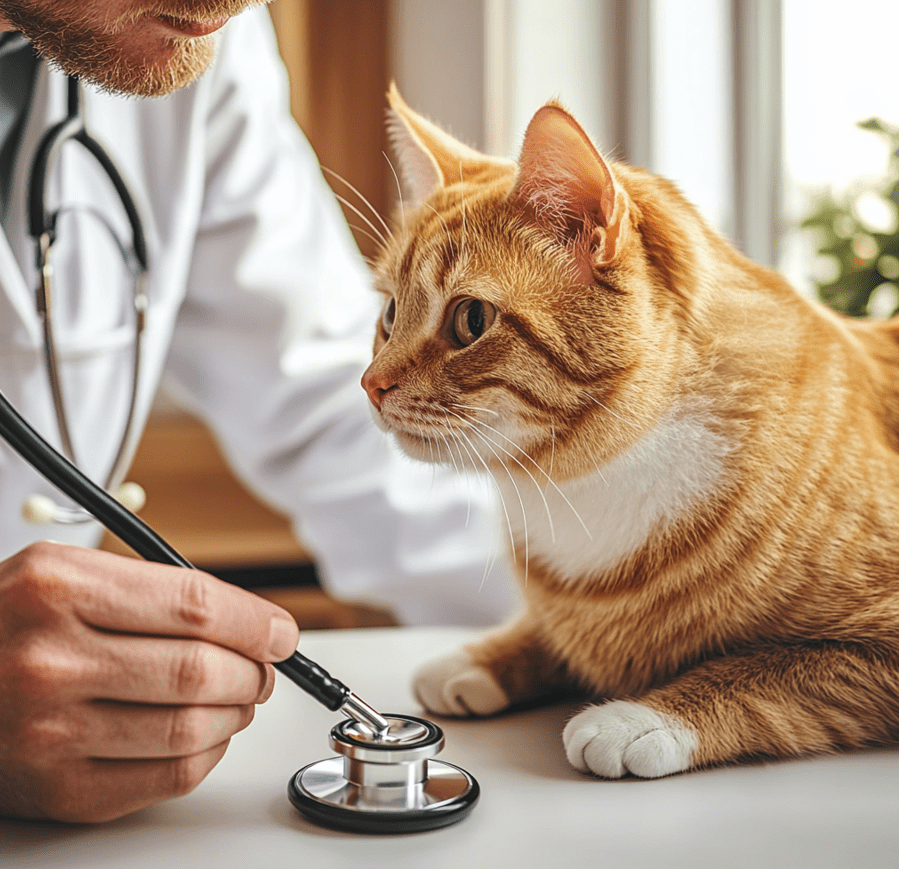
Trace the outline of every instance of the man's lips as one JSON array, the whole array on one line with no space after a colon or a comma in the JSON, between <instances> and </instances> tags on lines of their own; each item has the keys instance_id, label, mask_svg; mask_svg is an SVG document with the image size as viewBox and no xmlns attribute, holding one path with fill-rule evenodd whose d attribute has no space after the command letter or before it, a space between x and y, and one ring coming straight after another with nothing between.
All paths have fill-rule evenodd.
<instances>
[{"instance_id":1,"label":"man's lips","mask_svg":"<svg viewBox=\"0 0 899 869\"><path fill-rule=\"evenodd\" d=\"M228 22L229 17L223 17L198 21L162 15L153 16L169 28L176 31L181 35L189 37L199 37L206 36L218 30Z\"/></svg>"}]
</instances>

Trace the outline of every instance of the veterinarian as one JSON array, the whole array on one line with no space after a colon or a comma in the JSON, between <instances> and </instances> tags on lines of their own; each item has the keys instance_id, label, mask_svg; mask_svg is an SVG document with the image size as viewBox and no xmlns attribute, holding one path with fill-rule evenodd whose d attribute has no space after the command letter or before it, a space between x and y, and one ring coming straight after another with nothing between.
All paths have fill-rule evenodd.
<instances>
[{"instance_id":1,"label":"veterinarian","mask_svg":"<svg viewBox=\"0 0 899 869\"><path fill-rule=\"evenodd\" d=\"M372 423L359 378L368 360L377 304L353 242L310 149L287 112L287 84L266 10L248 0L0 0L0 391L53 443L67 426L81 468L95 479L103 478L120 447L131 403L135 443L163 376L182 400L211 426L238 473L274 506L292 517L332 593L386 604L406 623L490 623L514 606L513 587L498 564L484 583L484 564L494 552L495 524L485 497L451 479L397 457ZM65 508L64 500L3 444L0 448L0 815L83 821L106 820L189 791L201 781L273 688L272 662L290 655L297 642L297 627L285 612L258 597L204 575L91 550L100 535L97 523L33 525L22 519L22 507L38 494ZM148 268L140 297L147 300L136 391L132 389L134 331L120 311L133 295L134 265L117 247L131 235L123 206L97 160L76 141L63 145L46 183L47 207L62 208L52 249L54 359L48 362L34 290L41 284L27 221L26 192L42 134L71 110L68 73L80 82L78 114L121 172L134 199L146 239ZM58 368L64 395L63 424L49 384L50 367Z\"/></svg>"}]
</instances>

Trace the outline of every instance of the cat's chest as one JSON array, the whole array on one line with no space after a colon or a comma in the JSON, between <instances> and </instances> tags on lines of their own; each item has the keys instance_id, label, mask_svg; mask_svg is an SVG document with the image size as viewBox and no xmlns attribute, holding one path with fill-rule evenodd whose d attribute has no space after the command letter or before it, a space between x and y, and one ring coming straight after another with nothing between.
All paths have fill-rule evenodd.
<instances>
[{"instance_id":1,"label":"cat's chest","mask_svg":"<svg viewBox=\"0 0 899 869\"><path fill-rule=\"evenodd\" d=\"M726 457L732 447L719 432L714 431L707 416L670 414L627 450L601 467L596 467L576 479L557 485L518 473L514 480L497 473L507 522L515 541L518 569L524 571L526 561L539 560L558 579L573 583L610 569L640 549L654 533L713 494L723 482ZM584 464L592 464L588 456Z\"/></svg>"}]
</instances>

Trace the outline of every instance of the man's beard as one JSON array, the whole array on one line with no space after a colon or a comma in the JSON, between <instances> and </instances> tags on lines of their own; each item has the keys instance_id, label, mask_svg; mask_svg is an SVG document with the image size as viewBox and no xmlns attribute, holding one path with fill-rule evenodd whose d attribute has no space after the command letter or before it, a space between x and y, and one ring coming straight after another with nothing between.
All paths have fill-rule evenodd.
<instances>
[{"instance_id":1,"label":"man's beard","mask_svg":"<svg viewBox=\"0 0 899 869\"><path fill-rule=\"evenodd\" d=\"M65 73L87 81L108 92L148 97L167 94L192 82L206 70L214 58L216 45L214 35L189 38L173 37L165 42L166 52L154 54L142 46L123 42L121 34L128 25L147 13L191 20L207 20L237 15L248 7L264 0L159 0L155 3L142 3L117 20L98 22L88 20L83 10L85 0L59 0L51 12L37 0L0 0L0 12L13 27L29 38L39 54Z\"/></svg>"}]
</instances>

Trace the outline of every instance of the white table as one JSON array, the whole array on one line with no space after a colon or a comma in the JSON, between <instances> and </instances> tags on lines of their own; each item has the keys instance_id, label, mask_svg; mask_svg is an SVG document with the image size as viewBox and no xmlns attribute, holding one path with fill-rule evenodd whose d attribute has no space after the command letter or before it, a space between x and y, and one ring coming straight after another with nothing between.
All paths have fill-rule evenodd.
<instances>
[{"instance_id":1,"label":"white table","mask_svg":"<svg viewBox=\"0 0 899 869\"><path fill-rule=\"evenodd\" d=\"M331 754L326 733L338 719L279 676L279 685L250 728L235 738L225 758L193 794L105 825L80 827L0 821L0 866L139 869L143 867L266 867L462 869L466 867L633 867L637 869L768 867L823 869L827 867L899 867L899 750L870 751L841 756L704 771L653 781L598 781L572 771L564 758L559 734L573 706L549 707L482 721L439 721L448 738L441 758L469 770L481 783L482 799L468 818L449 828L406 836L352 835L316 827L295 811L286 798L286 782L299 767ZM409 674L421 661L456 648L471 632L442 629L370 629L305 633L299 648L383 712L422 714L409 693Z\"/></svg>"}]
</instances>

